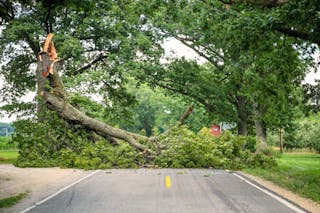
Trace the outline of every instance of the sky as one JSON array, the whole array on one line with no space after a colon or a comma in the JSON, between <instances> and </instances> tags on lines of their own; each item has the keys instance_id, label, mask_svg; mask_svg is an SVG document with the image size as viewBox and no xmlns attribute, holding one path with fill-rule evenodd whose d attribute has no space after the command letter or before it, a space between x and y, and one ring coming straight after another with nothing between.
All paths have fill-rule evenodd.
<instances>
[{"instance_id":1,"label":"sky","mask_svg":"<svg viewBox=\"0 0 320 213\"><path fill-rule=\"evenodd\" d=\"M173 38L171 38L165 40L163 46L165 50L165 54L168 56L176 58L186 57L184 58L189 59L196 60L200 63L204 63L205 59L201 57L191 49L188 47L184 45L179 41ZM318 72L316 73L312 72L307 74L307 75L304 82L313 84L315 83L315 79L319 79L320 81L320 70L318 67ZM14 115L10 117L6 116L2 117L0 117L0 122L2 122L9 123L14 121L18 118ZM24 101L29 101L33 99L35 95L35 93L32 93L28 94L21 99ZM3 79L0 78L0 89L4 82ZM4 104L5 103L0 103L0 106ZM318 54L317 58L320 58Z\"/></svg>"}]
</instances>

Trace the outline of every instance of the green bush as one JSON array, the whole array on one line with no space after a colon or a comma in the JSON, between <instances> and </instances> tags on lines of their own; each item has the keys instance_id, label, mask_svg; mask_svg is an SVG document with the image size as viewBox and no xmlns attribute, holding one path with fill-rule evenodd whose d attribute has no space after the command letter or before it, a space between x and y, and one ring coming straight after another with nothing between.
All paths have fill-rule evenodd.
<instances>
[{"instance_id":1,"label":"green bush","mask_svg":"<svg viewBox=\"0 0 320 213\"><path fill-rule=\"evenodd\" d=\"M244 148L249 150L253 153L255 153L256 149L256 137L252 136L248 136L246 142L245 146Z\"/></svg>"},{"instance_id":2,"label":"green bush","mask_svg":"<svg viewBox=\"0 0 320 213\"><path fill-rule=\"evenodd\" d=\"M111 144L106 140L102 139L99 141L94 142L92 139L92 133L84 129L77 125L71 125L60 119L53 113L49 119L40 123L31 121L20 121L15 123L16 130L12 140L18 143L19 155L15 165L22 167L52 167L56 166L70 168L96 169L97 168L135 168L144 163L143 157L133 148L128 144L120 142L120 146L115 146Z\"/></svg>"},{"instance_id":3,"label":"green bush","mask_svg":"<svg viewBox=\"0 0 320 213\"><path fill-rule=\"evenodd\" d=\"M161 143L167 147L155 161L162 167L183 168L208 168L210 167L215 168L236 169L240 169L246 167L271 167L276 165L276 162L274 158L270 156L266 156L262 154L256 155L250 152L252 151L243 148L248 143L252 144L251 138L240 136L236 136L228 132L224 132L218 137L212 137L207 130L201 130L197 135L185 127L177 128L167 137L162 139Z\"/></svg>"}]
</instances>

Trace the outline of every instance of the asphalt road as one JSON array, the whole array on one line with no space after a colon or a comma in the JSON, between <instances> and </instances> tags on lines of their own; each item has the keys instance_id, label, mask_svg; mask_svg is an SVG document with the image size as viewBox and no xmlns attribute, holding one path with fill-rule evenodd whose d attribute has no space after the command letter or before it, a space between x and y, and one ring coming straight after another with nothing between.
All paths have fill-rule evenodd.
<instances>
[{"instance_id":1,"label":"asphalt road","mask_svg":"<svg viewBox=\"0 0 320 213\"><path fill-rule=\"evenodd\" d=\"M157 213L170 212L182 213L221 212L225 213L230 212L247 212L268 213L272 212L276 213L297 212L265 193L236 176L223 170L187 169L180 170L174 169L141 169L135 170L131 170L102 170L74 185L39 205L35 205L29 212L38 213L58 213L62 212L73 213L104 213L108 212L115 213L141 213L148 212Z\"/></svg>"}]
</instances>

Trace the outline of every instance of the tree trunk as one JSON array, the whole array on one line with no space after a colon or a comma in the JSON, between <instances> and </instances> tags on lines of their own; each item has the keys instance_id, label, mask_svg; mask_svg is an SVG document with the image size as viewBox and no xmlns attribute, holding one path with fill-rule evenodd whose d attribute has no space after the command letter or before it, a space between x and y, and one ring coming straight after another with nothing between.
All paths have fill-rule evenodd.
<instances>
[{"instance_id":1,"label":"tree trunk","mask_svg":"<svg viewBox=\"0 0 320 213\"><path fill-rule=\"evenodd\" d=\"M46 101L48 105L49 109L56 111L61 117L69 121L81 124L85 127L94 131L98 134L107 137L112 137L120 139L126 141L131 145L139 150L151 152L147 147L137 142L134 136L124 130L112 127L100 121L87 116L82 112L77 109L63 99L50 92L43 92L42 94ZM145 139L143 136L141 139Z\"/></svg>"},{"instance_id":2,"label":"tree trunk","mask_svg":"<svg viewBox=\"0 0 320 213\"><path fill-rule=\"evenodd\" d=\"M246 102L245 97L241 96L238 96L237 99L237 105L238 121L237 125L238 129L238 134L240 135L247 136L248 134L248 112L246 106Z\"/></svg>"},{"instance_id":3,"label":"tree trunk","mask_svg":"<svg viewBox=\"0 0 320 213\"><path fill-rule=\"evenodd\" d=\"M280 153L283 153L283 130L280 126L279 133L279 139Z\"/></svg>"},{"instance_id":4,"label":"tree trunk","mask_svg":"<svg viewBox=\"0 0 320 213\"><path fill-rule=\"evenodd\" d=\"M46 88L47 82L48 84L48 79L44 77L43 72L47 70L47 67L49 67L51 62L48 54L40 53L39 52L38 59L38 65L36 71L37 90L37 94L39 98L40 97L42 91L45 91L49 88ZM46 113L45 113L47 109L45 102L42 97L37 99L37 116L40 121L44 119Z\"/></svg>"},{"instance_id":5,"label":"tree trunk","mask_svg":"<svg viewBox=\"0 0 320 213\"><path fill-rule=\"evenodd\" d=\"M255 107L255 119L254 119L256 135L257 145L256 153L260 153L265 149L267 148L267 134L266 124L263 120L263 118L261 110L260 111L259 107Z\"/></svg>"},{"instance_id":6,"label":"tree trunk","mask_svg":"<svg viewBox=\"0 0 320 213\"><path fill-rule=\"evenodd\" d=\"M193 111L194 109L194 104L192 104L183 114L180 118L179 120L180 124L180 125L184 124L185 121L190 115Z\"/></svg>"}]
</instances>

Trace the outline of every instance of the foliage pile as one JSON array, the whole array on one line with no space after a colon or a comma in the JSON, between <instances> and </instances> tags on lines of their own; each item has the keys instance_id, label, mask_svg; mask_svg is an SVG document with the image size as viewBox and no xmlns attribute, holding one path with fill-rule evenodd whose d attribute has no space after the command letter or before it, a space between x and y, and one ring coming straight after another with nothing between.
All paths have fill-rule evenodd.
<instances>
[{"instance_id":1,"label":"foliage pile","mask_svg":"<svg viewBox=\"0 0 320 213\"><path fill-rule=\"evenodd\" d=\"M15 123L16 131L12 139L18 143L19 152L19 156L16 162L16 166L23 167L51 167L55 166L71 168L95 169L98 168L134 168L144 163L144 160L140 154L132 147L129 144L120 142L120 146L114 146L106 140L102 138L98 138L90 132L85 130L79 125L72 125L58 118L56 114L52 113L52 118L42 122L42 123L30 121L20 121ZM55 125L55 129L51 127ZM98 140L94 142L93 140Z\"/></svg>"},{"instance_id":2,"label":"foliage pile","mask_svg":"<svg viewBox=\"0 0 320 213\"><path fill-rule=\"evenodd\" d=\"M218 137L212 137L209 129L204 128L197 134L184 127L174 129L170 135L162 140L162 144L167 145L167 149L158 157L156 161L161 167L182 168L216 168L239 169L246 167L271 167L276 166L276 162L273 157L262 154L255 154L245 148L246 144L252 143L252 138L248 137L234 135L227 131Z\"/></svg>"},{"instance_id":3,"label":"foliage pile","mask_svg":"<svg viewBox=\"0 0 320 213\"><path fill-rule=\"evenodd\" d=\"M12 139L18 143L19 155L16 165L22 167L47 167L54 166L89 169L103 168L136 168L144 165L148 163L153 163L157 166L163 167L184 168L200 167L205 168L221 168L238 169L246 167L270 167L275 165L275 160L271 157L260 154L255 155L248 150L244 149L245 145L250 139L243 137L232 135L229 131L216 138L211 136L208 129L204 129L197 134L183 126L175 128L170 134L163 138L158 142L166 148L155 158L154 162L150 162L146 155L137 151L126 143L119 142L119 145L115 145L102 138L98 138L88 131L83 129L80 125L70 124L58 118L59 117L52 112L52 118L42 122L22 121L15 123L16 131ZM51 128L54 124L56 128Z\"/></svg>"}]
</instances>

